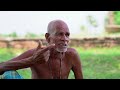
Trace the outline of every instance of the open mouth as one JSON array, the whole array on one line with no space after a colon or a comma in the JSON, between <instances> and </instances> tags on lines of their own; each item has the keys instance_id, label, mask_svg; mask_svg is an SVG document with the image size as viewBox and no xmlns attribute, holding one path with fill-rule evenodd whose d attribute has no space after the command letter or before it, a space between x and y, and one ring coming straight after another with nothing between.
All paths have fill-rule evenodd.
<instances>
[{"instance_id":1,"label":"open mouth","mask_svg":"<svg viewBox=\"0 0 120 90\"><path fill-rule=\"evenodd\" d=\"M59 43L58 45L61 47L66 48L69 46L65 43Z\"/></svg>"},{"instance_id":2,"label":"open mouth","mask_svg":"<svg viewBox=\"0 0 120 90\"><path fill-rule=\"evenodd\" d=\"M68 47L68 44L64 43L59 43L56 49L58 52L66 52Z\"/></svg>"}]
</instances>

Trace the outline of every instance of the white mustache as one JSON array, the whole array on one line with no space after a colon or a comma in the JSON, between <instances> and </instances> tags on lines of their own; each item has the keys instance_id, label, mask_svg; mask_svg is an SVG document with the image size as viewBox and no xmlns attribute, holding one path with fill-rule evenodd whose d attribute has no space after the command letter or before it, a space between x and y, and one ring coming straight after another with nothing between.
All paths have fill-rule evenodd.
<instances>
[{"instance_id":1,"label":"white mustache","mask_svg":"<svg viewBox=\"0 0 120 90\"><path fill-rule=\"evenodd\" d=\"M64 46L68 46L68 44L64 43L59 43L58 45Z\"/></svg>"}]
</instances>

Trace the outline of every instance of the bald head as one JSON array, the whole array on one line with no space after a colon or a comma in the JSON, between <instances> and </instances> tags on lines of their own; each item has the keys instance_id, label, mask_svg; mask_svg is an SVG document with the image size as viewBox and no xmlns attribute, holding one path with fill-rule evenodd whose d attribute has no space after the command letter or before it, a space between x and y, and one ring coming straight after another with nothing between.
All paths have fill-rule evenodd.
<instances>
[{"instance_id":1,"label":"bald head","mask_svg":"<svg viewBox=\"0 0 120 90\"><path fill-rule=\"evenodd\" d=\"M63 21L61 20L55 20L51 21L48 25L47 29L47 33L51 34L57 29L64 28L68 28L67 24Z\"/></svg>"}]
</instances>

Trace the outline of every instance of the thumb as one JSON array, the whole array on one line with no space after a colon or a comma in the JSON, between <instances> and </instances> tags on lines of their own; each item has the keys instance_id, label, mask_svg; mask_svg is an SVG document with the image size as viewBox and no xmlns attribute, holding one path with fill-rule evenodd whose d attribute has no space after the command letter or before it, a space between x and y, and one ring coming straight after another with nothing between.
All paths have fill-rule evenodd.
<instances>
[{"instance_id":1,"label":"thumb","mask_svg":"<svg viewBox=\"0 0 120 90\"><path fill-rule=\"evenodd\" d=\"M39 39L37 49L35 50L41 49L42 45L41 39L40 41Z\"/></svg>"}]
</instances>

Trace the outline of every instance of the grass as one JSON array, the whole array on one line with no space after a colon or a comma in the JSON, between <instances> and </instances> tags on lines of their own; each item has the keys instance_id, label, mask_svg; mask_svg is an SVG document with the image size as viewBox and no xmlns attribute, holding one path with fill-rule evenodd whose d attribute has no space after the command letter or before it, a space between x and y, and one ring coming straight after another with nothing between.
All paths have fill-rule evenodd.
<instances>
[{"instance_id":1,"label":"grass","mask_svg":"<svg viewBox=\"0 0 120 90\"><path fill-rule=\"evenodd\" d=\"M74 47L78 52L80 56L81 60L83 73L84 79L120 79L120 50L119 52L120 48L120 47L106 48L90 48ZM16 56L25 51L23 50L21 50L1 48L0 51L0 62L10 60L11 58ZM25 69L18 70L18 71L25 79L29 79L31 78L31 74L30 74L31 72L29 68ZM74 75L72 71L71 70L69 77L69 79L74 79Z\"/></svg>"},{"instance_id":2,"label":"grass","mask_svg":"<svg viewBox=\"0 0 120 90\"><path fill-rule=\"evenodd\" d=\"M14 57L19 55L26 50L17 49L9 48L10 49L6 48L0 48L0 62L4 62L9 60ZM22 75L24 78L28 79L31 78L31 73L30 75L31 72L29 68L25 68L27 69L23 69L17 70L21 76Z\"/></svg>"},{"instance_id":3,"label":"grass","mask_svg":"<svg viewBox=\"0 0 120 90\"><path fill-rule=\"evenodd\" d=\"M113 48L91 48L87 49L81 48L77 48L77 52L78 51L81 58L82 65L83 69L84 78L87 79L116 79L120 78L120 53L119 51L120 47L115 47Z\"/></svg>"}]
</instances>

